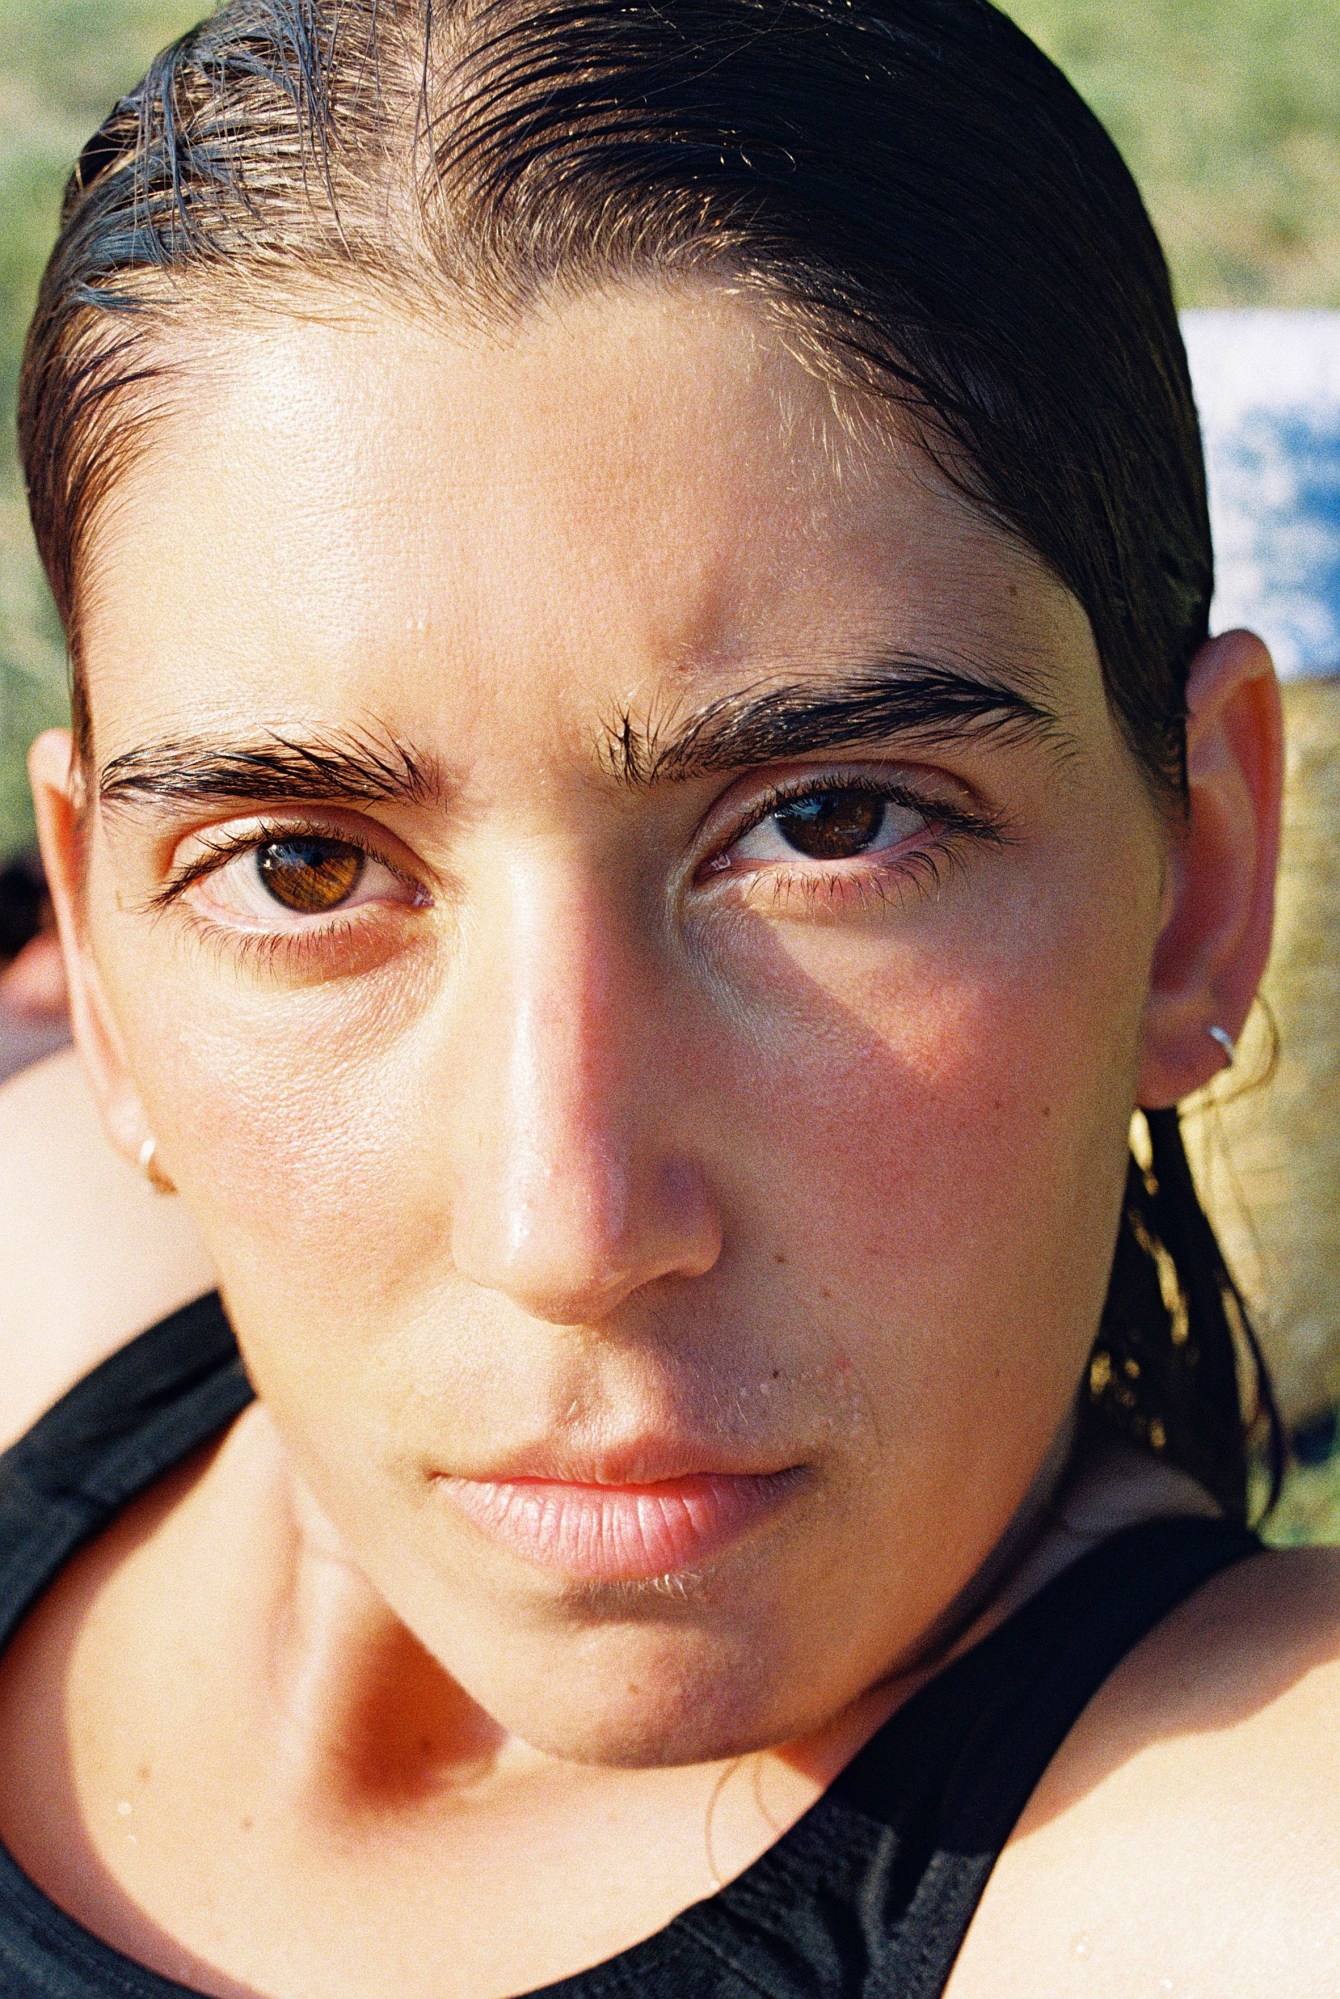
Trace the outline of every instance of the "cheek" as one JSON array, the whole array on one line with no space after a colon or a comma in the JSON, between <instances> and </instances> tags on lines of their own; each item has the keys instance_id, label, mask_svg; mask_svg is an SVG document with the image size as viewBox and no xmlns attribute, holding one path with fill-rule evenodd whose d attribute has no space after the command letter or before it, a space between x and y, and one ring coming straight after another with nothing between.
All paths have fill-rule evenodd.
<instances>
[{"instance_id":1,"label":"cheek","mask_svg":"<svg viewBox=\"0 0 1340 1999\"><path fill-rule=\"evenodd\" d=\"M743 1001L757 1055L731 1082L734 1160L750 1162L741 1197L751 1202L755 1229L787 1261L780 1275L812 1300L816 1320L842 1345L886 1410L902 1408L909 1428L968 1422L984 1391L1036 1402L1040 1383L1067 1397L1079 1376L1105 1292L1123 1175L1146 971L1145 921L1067 885L1067 893L996 908L974 925L932 909L893 943L777 932L755 953Z\"/></svg>"},{"instance_id":2,"label":"cheek","mask_svg":"<svg viewBox=\"0 0 1340 1999\"><path fill-rule=\"evenodd\" d=\"M360 987L354 982L268 995L188 962L145 982L145 1002L130 1013L133 1064L171 1171L206 1241L253 1379L312 1488L334 1517L405 1522L423 1503L416 1451L425 1434L451 1433L452 1420L496 1422L500 1387L488 1307L465 1324L443 1301L450 1284L450 1205L441 1131L449 1084L427 1059L428 1036L414 1031L424 1011L416 980Z\"/></svg>"},{"instance_id":3,"label":"cheek","mask_svg":"<svg viewBox=\"0 0 1340 1999\"><path fill-rule=\"evenodd\" d=\"M234 970L208 946L157 933L149 939L109 924L97 952L151 1127L225 1280L262 1267L276 1294L311 1292L318 1274L360 1290L376 1275L382 1288L395 1271L425 1255L425 1203L405 1202L402 1176L423 1161L407 1157L417 1130L432 1113L435 1095L410 1031L423 1010L427 980L409 963L367 976L288 990L267 986L263 975Z\"/></svg>"}]
</instances>

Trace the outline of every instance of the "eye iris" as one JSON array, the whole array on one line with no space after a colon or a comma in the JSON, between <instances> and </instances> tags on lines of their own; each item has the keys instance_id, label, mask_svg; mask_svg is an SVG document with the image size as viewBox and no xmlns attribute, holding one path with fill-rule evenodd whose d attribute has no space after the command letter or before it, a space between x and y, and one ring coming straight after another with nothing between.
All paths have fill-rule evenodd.
<instances>
[{"instance_id":1,"label":"eye iris","mask_svg":"<svg viewBox=\"0 0 1340 1999\"><path fill-rule=\"evenodd\" d=\"M860 790L843 789L796 800L778 809L775 822L787 843L809 858L831 860L851 858L866 850L882 830L888 801L878 793Z\"/></svg>"},{"instance_id":2,"label":"eye iris","mask_svg":"<svg viewBox=\"0 0 1340 1999\"><path fill-rule=\"evenodd\" d=\"M269 844L258 852L258 870L269 895L288 909L305 914L326 913L344 901L357 885L366 863L364 854L356 848L322 840L297 838Z\"/></svg>"}]
</instances>

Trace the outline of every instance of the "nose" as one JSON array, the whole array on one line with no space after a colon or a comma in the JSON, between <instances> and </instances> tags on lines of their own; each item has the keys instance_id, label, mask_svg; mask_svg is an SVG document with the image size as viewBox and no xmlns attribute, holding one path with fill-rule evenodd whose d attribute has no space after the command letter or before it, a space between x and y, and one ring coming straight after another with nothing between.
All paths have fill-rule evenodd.
<instances>
[{"instance_id":1,"label":"nose","mask_svg":"<svg viewBox=\"0 0 1340 1999\"><path fill-rule=\"evenodd\" d=\"M720 1220L706 1174L685 1138L692 1111L668 1030L665 984L630 945L618 916L582 881L555 881L556 869L539 864L510 870L505 894L473 934L455 991L468 1082L452 1224L452 1258L460 1275L506 1296L534 1317L561 1325L595 1325L635 1293L661 1279L700 1277L714 1266L723 1247Z\"/></svg>"}]
</instances>

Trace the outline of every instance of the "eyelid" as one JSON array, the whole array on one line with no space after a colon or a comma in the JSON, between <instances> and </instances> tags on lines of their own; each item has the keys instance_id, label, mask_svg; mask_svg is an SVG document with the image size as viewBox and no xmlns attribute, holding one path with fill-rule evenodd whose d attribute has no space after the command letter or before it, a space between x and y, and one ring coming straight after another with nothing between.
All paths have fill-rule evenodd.
<instances>
[{"instance_id":1,"label":"eyelid","mask_svg":"<svg viewBox=\"0 0 1340 1999\"><path fill-rule=\"evenodd\" d=\"M800 770L794 776L780 775L750 801L741 816L730 818L715 836L708 830L709 866L775 812L798 799L847 791L865 791L924 812L928 819L964 829L1004 835L1005 819L961 780L939 770L901 762L879 765L863 762ZM708 828L728 806L729 793L709 815Z\"/></svg>"},{"instance_id":2,"label":"eyelid","mask_svg":"<svg viewBox=\"0 0 1340 1999\"><path fill-rule=\"evenodd\" d=\"M218 872L234 860L272 844L308 837L355 849L384 867L411 888L426 896L424 881L387 849L401 846L385 828L380 842L358 829L313 815L283 819L258 814L253 820L203 829L189 837L203 848L195 859L171 868L165 881L150 899L150 907L164 909L199 882Z\"/></svg>"},{"instance_id":3,"label":"eyelid","mask_svg":"<svg viewBox=\"0 0 1340 1999\"><path fill-rule=\"evenodd\" d=\"M825 796L847 792L863 792L886 798L892 802L906 802L921 807L931 802L911 787L894 781L843 774L833 775L818 774L810 778L777 786L751 809L733 835L733 840L740 840L780 809L816 796Z\"/></svg>"}]
</instances>

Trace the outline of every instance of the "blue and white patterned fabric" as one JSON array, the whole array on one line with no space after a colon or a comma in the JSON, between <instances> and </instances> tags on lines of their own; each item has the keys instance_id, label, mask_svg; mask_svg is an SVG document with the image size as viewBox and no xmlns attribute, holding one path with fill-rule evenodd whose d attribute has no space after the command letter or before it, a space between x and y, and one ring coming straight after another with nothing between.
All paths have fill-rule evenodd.
<instances>
[{"instance_id":1,"label":"blue and white patterned fabric","mask_svg":"<svg viewBox=\"0 0 1340 1999\"><path fill-rule=\"evenodd\" d=\"M1205 437L1217 565L1214 629L1249 626L1268 640L1283 678L1340 673L1340 312L1246 311L1188 311L1183 324Z\"/></svg>"}]
</instances>

